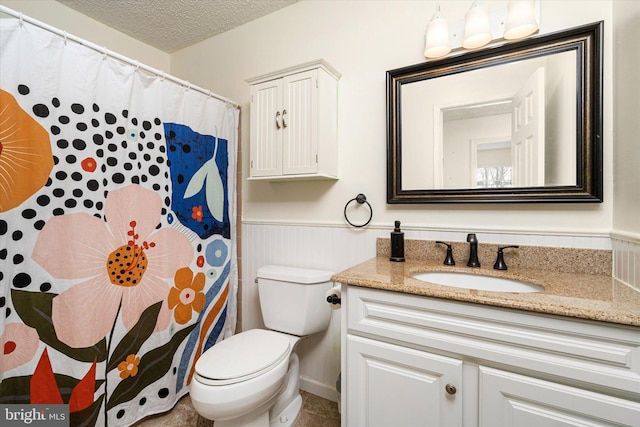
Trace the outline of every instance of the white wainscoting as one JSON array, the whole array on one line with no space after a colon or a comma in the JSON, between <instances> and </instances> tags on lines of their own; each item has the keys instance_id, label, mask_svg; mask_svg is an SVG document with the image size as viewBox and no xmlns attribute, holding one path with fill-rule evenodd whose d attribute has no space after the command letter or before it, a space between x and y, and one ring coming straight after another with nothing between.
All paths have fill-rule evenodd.
<instances>
[{"instance_id":1,"label":"white wainscoting","mask_svg":"<svg viewBox=\"0 0 640 427\"><path fill-rule=\"evenodd\" d=\"M613 231L611 234L612 238L613 260L613 276L619 280L640 291L640 235L625 232Z\"/></svg>"},{"instance_id":2,"label":"white wainscoting","mask_svg":"<svg viewBox=\"0 0 640 427\"><path fill-rule=\"evenodd\" d=\"M339 224L307 224L267 223L256 221L242 221L242 278L240 284L242 288L242 330L264 327L259 306L257 287L254 281L259 267L269 264L273 264L329 270L338 272L376 256L376 238L381 237L388 238L393 227L372 224L362 230ZM446 228L439 229L403 225L406 239L464 241L468 232L476 232L481 243L510 244L597 249L611 249L611 239L608 232L597 232L591 233L564 231L538 231L493 229L473 230ZM335 381L340 370L340 312L334 311L328 331L309 337L299 344L298 352L301 359L301 388L316 395L336 401Z\"/></svg>"},{"instance_id":3,"label":"white wainscoting","mask_svg":"<svg viewBox=\"0 0 640 427\"><path fill-rule=\"evenodd\" d=\"M264 265L272 264L319 269L338 272L375 256L376 238L381 234L385 234L383 230L364 230L342 227L259 224L242 224L242 330L264 327L259 306L257 286L255 280L258 268ZM307 338L297 346L301 362L301 388L316 395L332 400L337 401L335 383L340 370L340 318L339 311L333 311L328 331Z\"/></svg>"}]
</instances>

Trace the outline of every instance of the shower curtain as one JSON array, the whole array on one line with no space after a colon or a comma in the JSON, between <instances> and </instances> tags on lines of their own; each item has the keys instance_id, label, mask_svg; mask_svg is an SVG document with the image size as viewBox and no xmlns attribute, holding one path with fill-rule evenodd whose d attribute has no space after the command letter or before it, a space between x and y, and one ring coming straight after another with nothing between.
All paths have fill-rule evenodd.
<instances>
[{"instance_id":1,"label":"shower curtain","mask_svg":"<svg viewBox=\"0 0 640 427\"><path fill-rule=\"evenodd\" d=\"M188 391L197 358L205 350L234 331L237 283L235 215L236 165L239 110L233 105L110 56L18 19L3 19L0 25L0 346L0 404L67 404L72 425L128 426L148 415L167 411Z\"/></svg>"}]
</instances>

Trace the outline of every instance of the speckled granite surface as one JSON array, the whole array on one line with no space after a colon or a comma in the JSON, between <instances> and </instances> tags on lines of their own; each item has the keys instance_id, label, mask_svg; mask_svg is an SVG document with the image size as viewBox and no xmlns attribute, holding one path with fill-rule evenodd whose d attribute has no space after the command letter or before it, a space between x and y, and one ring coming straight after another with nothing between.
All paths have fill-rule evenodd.
<instances>
[{"instance_id":1,"label":"speckled granite surface","mask_svg":"<svg viewBox=\"0 0 640 427\"><path fill-rule=\"evenodd\" d=\"M537 270L547 270L559 272L579 272L587 274L612 275L612 250L601 250L566 248L531 246L520 245L519 248L504 249L504 258L509 268L517 268ZM446 246L433 241L419 240L405 240L405 255L407 259L424 259L443 262L446 256ZM498 247L507 245L488 244L480 242L478 246L478 256L482 266L492 267L496 259ZM469 244L465 242L446 242L452 245L453 255L457 265L465 266L469 256ZM390 239L378 238L376 252L377 256L390 257Z\"/></svg>"},{"instance_id":2,"label":"speckled granite surface","mask_svg":"<svg viewBox=\"0 0 640 427\"><path fill-rule=\"evenodd\" d=\"M420 258L410 251L411 242L405 245L406 262L391 262L385 252L389 242L378 243L378 257L360 264L334 275L332 281L358 286L497 306L558 315L630 325L640 326L640 293L611 277L611 251L596 251L577 249L558 250L550 261L543 256L538 259L532 255L537 251L544 255L549 248L533 248L527 259L516 263L512 253L505 251L505 260L510 269L506 271L494 270L495 252L487 260L479 250L482 268L466 268L467 255L458 254L455 267L442 265L446 251L444 246L436 251L434 242L426 242L433 247L425 252L431 255ZM459 272L506 278L528 282L543 287L544 292L528 293L506 293L449 287L428 283L412 278L413 274L428 271L440 271ZM517 252L525 247L512 251Z\"/></svg>"}]
</instances>

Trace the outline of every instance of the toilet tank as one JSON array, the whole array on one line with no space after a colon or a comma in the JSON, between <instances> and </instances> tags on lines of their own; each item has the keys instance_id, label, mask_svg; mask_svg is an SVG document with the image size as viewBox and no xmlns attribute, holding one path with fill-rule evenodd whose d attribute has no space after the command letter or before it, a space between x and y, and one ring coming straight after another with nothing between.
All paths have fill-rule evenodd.
<instances>
[{"instance_id":1,"label":"toilet tank","mask_svg":"<svg viewBox=\"0 0 640 427\"><path fill-rule=\"evenodd\" d=\"M328 327L331 315L331 310L326 300L326 293L334 284L329 280L334 273L329 271L274 265L268 265L259 268L257 274L259 298L264 322L267 328L278 331L300 336L308 335L323 331Z\"/></svg>"}]
</instances>

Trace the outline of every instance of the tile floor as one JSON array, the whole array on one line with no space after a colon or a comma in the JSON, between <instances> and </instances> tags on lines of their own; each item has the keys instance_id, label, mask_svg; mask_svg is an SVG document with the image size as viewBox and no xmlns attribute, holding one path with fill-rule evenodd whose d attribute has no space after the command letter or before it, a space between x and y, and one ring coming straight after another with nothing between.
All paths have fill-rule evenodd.
<instances>
[{"instance_id":1,"label":"tile floor","mask_svg":"<svg viewBox=\"0 0 640 427\"><path fill-rule=\"evenodd\" d=\"M293 427L340 427L340 415L337 408L337 403L327 400L306 392L302 390L303 405L302 410ZM185 395L174 407L172 411L160 415L149 417L135 424L134 427L213 427L213 422L199 417L192 405L189 396Z\"/></svg>"}]
</instances>

